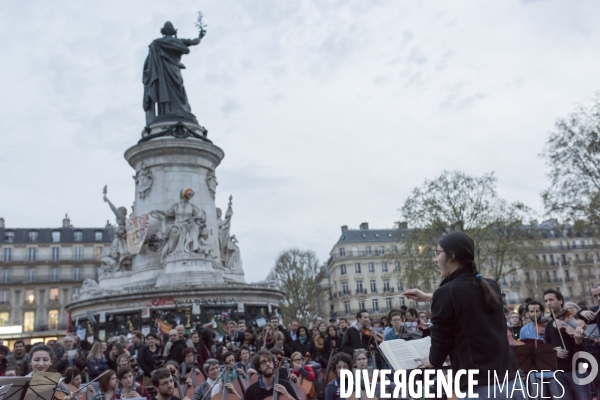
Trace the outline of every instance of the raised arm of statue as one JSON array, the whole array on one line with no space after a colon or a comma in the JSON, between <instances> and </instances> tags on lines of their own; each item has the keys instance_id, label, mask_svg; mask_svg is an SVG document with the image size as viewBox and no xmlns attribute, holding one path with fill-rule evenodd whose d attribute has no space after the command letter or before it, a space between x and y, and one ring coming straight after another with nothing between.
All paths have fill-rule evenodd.
<instances>
[{"instance_id":1,"label":"raised arm of statue","mask_svg":"<svg viewBox=\"0 0 600 400\"><path fill-rule=\"evenodd\" d=\"M107 197L105 194L103 200L108 203L111 209L115 215L115 216L119 217L119 214L117 209Z\"/></svg>"}]
</instances>

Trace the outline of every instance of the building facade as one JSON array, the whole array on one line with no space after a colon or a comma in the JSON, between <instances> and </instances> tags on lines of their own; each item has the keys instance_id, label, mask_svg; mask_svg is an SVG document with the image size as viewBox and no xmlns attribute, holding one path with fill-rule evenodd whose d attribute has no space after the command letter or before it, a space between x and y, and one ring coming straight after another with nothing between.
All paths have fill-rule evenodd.
<instances>
[{"instance_id":1,"label":"building facade","mask_svg":"<svg viewBox=\"0 0 600 400\"><path fill-rule=\"evenodd\" d=\"M399 256L403 246L402 237L396 229L369 229L368 223L363 223L358 230L342 226L342 234L331 250L327 268L327 276L320 285L324 291L321 313L335 317L349 317L352 321L358 310L365 309L376 319L403 305L420 309L429 309L430 304L417 303L400 296L405 289L402 279L402 262ZM558 289L570 301L586 300L588 304L595 304L589 290L600 282L600 247L596 239L590 235L576 233L571 226L558 224L555 219L538 224L534 222L525 228L534 231L539 244L532 256L536 261L534 268L519 268L503 276L500 281L504 302L511 307L516 307L529 297L540 300L545 289ZM515 265L506 266L507 271L512 270ZM439 279L432 284L439 285Z\"/></svg>"},{"instance_id":2,"label":"building facade","mask_svg":"<svg viewBox=\"0 0 600 400\"><path fill-rule=\"evenodd\" d=\"M61 228L24 229L20 228L6 228L4 219L0 218L0 336L10 348L16 339L23 339L26 344L63 336L67 333L68 315L64 307L78 296L83 281L88 278L97 279L101 263L100 258L103 249L113 241L113 228L109 225L103 228L76 228L71 226L69 218L65 217Z\"/></svg>"}]
</instances>

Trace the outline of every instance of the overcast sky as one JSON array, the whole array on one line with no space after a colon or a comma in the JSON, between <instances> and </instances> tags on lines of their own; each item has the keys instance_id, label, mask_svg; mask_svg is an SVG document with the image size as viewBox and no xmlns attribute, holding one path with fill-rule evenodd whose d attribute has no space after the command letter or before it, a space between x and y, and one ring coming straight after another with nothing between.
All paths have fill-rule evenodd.
<instances>
[{"instance_id":1,"label":"overcast sky","mask_svg":"<svg viewBox=\"0 0 600 400\"><path fill-rule=\"evenodd\" d=\"M369 222L372 228L392 228L411 189L439 175L444 169L458 169L474 175L495 171L500 195L509 200L520 200L542 212L539 194L548 184L546 167L539 155L556 119L568 116L578 103L589 100L599 88L600 44L599 1L471 1L433 2L345 0L341 1L127 1L1 2L0 11L2 95L0 99L1 143L0 213L8 227L57 227L67 212L76 227L98 227L115 218L102 199L102 187L108 183L109 197L116 205L131 206L134 198L133 171L123 157L124 151L138 141L145 122L142 106L142 66L150 44L166 20L172 21L182 38L196 37L195 14L201 9L209 26L207 36L183 58L183 75L192 110L213 140L227 155L218 169L218 205L225 209L229 194L234 196L232 232L239 240L247 281L264 280L280 251L292 247L314 250L323 262L340 235L340 226Z\"/></svg>"}]
</instances>

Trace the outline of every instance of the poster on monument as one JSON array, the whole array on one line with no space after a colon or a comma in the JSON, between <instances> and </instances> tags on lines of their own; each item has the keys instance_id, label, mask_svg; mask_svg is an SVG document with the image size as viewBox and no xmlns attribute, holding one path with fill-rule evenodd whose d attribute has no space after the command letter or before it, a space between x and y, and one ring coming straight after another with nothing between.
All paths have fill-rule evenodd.
<instances>
[{"instance_id":1,"label":"poster on monument","mask_svg":"<svg viewBox=\"0 0 600 400\"><path fill-rule=\"evenodd\" d=\"M138 254L140 251L146 237L149 226L149 214L144 214L137 216L127 220L127 244L128 250L130 254Z\"/></svg>"}]
</instances>

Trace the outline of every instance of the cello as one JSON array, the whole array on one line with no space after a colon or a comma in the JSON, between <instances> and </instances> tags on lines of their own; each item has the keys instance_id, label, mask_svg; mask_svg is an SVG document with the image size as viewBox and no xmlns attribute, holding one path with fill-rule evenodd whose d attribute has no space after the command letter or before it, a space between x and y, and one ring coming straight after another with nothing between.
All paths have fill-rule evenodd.
<instances>
[{"instance_id":1,"label":"cello","mask_svg":"<svg viewBox=\"0 0 600 400\"><path fill-rule=\"evenodd\" d=\"M264 400L295 400L292 398L288 398L285 396L281 395L275 390L275 386L279 384L279 373L282 363L283 358L280 354L276 359L275 357L274 366L274 371L273 388L272 386L273 393L272 395L265 398Z\"/></svg>"},{"instance_id":2,"label":"cello","mask_svg":"<svg viewBox=\"0 0 600 400\"><path fill-rule=\"evenodd\" d=\"M210 400L239 400L241 397L236 391L233 386L230 390L226 385L230 383L231 372L231 368L228 366L226 366L224 372L225 374L221 381L222 383L221 391L213 396Z\"/></svg>"},{"instance_id":3,"label":"cello","mask_svg":"<svg viewBox=\"0 0 600 400\"><path fill-rule=\"evenodd\" d=\"M300 376L298 380L298 385L302 387L306 395L307 400L310 400L315 394L314 386L313 382L305 378L301 375ZM310 353L307 352L303 361L301 369L305 369L306 365L310 359ZM300 399L300 395L298 394L298 395Z\"/></svg>"}]
</instances>

